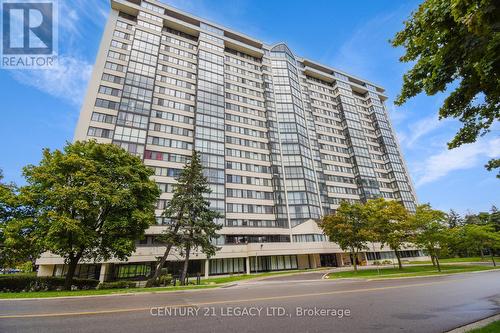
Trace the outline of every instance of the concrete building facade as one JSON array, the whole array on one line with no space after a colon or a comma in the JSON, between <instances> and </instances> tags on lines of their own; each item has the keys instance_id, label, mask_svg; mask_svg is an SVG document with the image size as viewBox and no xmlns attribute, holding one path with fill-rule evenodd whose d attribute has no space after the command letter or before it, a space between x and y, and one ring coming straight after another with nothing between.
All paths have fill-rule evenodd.
<instances>
[{"instance_id":1,"label":"concrete building facade","mask_svg":"<svg viewBox=\"0 0 500 333\"><path fill-rule=\"evenodd\" d=\"M154 178L162 192L157 208L157 224L148 229L146 238L138 243L137 250L127 262L88 263L79 265L78 274L104 279L145 277L164 248L154 241L168 221L160 215L171 196L175 179L194 149L200 152L212 192L209 198L212 206L225 216L218 221L223 227L216 242L222 249L208 261L202 253L194 253L190 271L208 275L347 265L353 259L325 237L316 222L323 215L330 213L344 200L352 202L381 197L402 202L409 211L415 210L416 195L384 105L386 97L383 87L294 54L285 43L271 45L178 10L155 0L111 0L111 9L76 130L75 140L95 139L99 142L116 144L141 157L146 165L154 169ZM65 270L63 259L45 253L38 262L42 275L62 275ZM393 260L392 252L373 243L372 251L361 254L357 261ZM175 250L170 259L169 268L175 273L182 258ZM423 256L421 250L407 249L402 256L414 260Z\"/></svg>"}]
</instances>

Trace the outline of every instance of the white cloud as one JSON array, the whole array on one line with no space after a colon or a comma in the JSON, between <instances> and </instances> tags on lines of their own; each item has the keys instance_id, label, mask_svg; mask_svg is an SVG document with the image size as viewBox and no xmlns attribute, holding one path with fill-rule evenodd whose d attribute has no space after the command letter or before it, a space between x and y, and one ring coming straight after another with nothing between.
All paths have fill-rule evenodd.
<instances>
[{"instance_id":1,"label":"white cloud","mask_svg":"<svg viewBox=\"0 0 500 333\"><path fill-rule=\"evenodd\" d=\"M73 34L79 34L78 27L78 22L80 18L77 12L73 7L69 5L62 1L61 6L59 13L59 19L58 21L59 27L63 32Z\"/></svg>"},{"instance_id":2,"label":"white cloud","mask_svg":"<svg viewBox=\"0 0 500 333\"><path fill-rule=\"evenodd\" d=\"M438 115L432 115L422 119L410 125L410 129L407 138L406 142L405 142L408 147L412 147L418 140L427 134L441 127L447 120L439 120Z\"/></svg>"},{"instance_id":3,"label":"white cloud","mask_svg":"<svg viewBox=\"0 0 500 333\"><path fill-rule=\"evenodd\" d=\"M59 13L59 19L58 21L61 32L80 37L82 36L82 21L88 21L97 26L103 25L106 20L109 10L109 2L100 0L73 0L69 2L63 1L59 2L60 6Z\"/></svg>"},{"instance_id":4,"label":"white cloud","mask_svg":"<svg viewBox=\"0 0 500 333\"><path fill-rule=\"evenodd\" d=\"M486 159L500 157L500 137L495 139L483 140L451 150L444 150L431 156L421 163L418 173L416 184L417 187L433 182L448 175L450 172L467 169L474 167L481 163L484 163Z\"/></svg>"},{"instance_id":5,"label":"white cloud","mask_svg":"<svg viewBox=\"0 0 500 333\"><path fill-rule=\"evenodd\" d=\"M82 45L82 38L85 38L85 26L83 23L90 24L94 26L100 26L104 25L109 9L109 2L100 0L73 0L69 2L65 1L59 1L59 14L58 19L59 37L60 51L62 50L58 57L58 62L56 66L50 69L22 70L10 71L11 76L20 83L30 86L77 106L81 104L85 93L92 68L92 64L85 60L81 48L75 45ZM70 49L73 55L68 55L64 54L65 49Z\"/></svg>"},{"instance_id":6,"label":"white cloud","mask_svg":"<svg viewBox=\"0 0 500 333\"><path fill-rule=\"evenodd\" d=\"M63 56L58 58L57 65L53 68L49 69L23 70L11 71L13 78L22 83L33 87L39 90L49 94L55 97L60 98L74 105L79 106L83 99L87 85L92 69L92 65L84 60L73 57Z\"/></svg>"},{"instance_id":7,"label":"white cloud","mask_svg":"<svg viewBox=\"0 0 500 333\"><path fill-rule=\"evenodd\" d=\"M321 60L328 63L337 68L364 78L369 78L380 84L383 78L380 77L380 71L386 75L391 75L392 68L385 68L381 71L380 64L384 59L388 59L392 61L397 60L398 55L398 51L390 46L388 40L393 37L394 31L390 30L395 22L400 22L400 12L407 12L406 5L400 5L394 7L393 11L382 13L366 21L364 21L353 30L349 39L345 40L341 45L331 45L325 52Z\"/></svg>"}]
</instances>

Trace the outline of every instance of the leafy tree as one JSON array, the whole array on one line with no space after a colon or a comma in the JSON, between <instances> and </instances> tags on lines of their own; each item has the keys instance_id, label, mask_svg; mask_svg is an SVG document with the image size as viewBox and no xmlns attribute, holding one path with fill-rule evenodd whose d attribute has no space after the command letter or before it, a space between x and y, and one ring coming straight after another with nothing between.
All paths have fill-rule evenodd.
<instances>
[{"instance_id":1,"label":"leafy tree","mask_svg":"<svg viewBox=\"0 0 500 333\"><path fill-rule=\"evenodd\" d=\"M0 168L0 266L5 266L10 256L7 255L5 245L5 230L8 221L12 218L13 204L13 200L15 197L14 192L12 186L3 183L3 173Z\"/></svg>"},{"instance_id":2,"label":"leafy tree","mask_svg":"<svg viewBox=\"0 0 500 333\"><path fill-rule=\"evenodd\" d=\"M470 224L465 226L464 225L465 240L466 244L471 247L478 249L481 255L481 259L484 259L484 250L487 249L490 251L492 261L494 266L497 266L494 257L494 253L496 249L500 248L500 233L495 231L494 227L490 225L480 225Z\"/></svg>"},{"instance_id":3,"label":"leafy tree","mask_svg":"<svg viewBox=\"0 0 500 333\"><path fill-rule=\"evenodd\" d=\"M0 223L2 223L6 221L10 214L9 215L10 205L10 198L12 194L12 190L11 189L8 185L3 183L3 172L0 168Z\"/></svg>"},{"instance_id":4,"label":"leafy tree","mask_svg":"<svg viewBox=\"0 0 500 333\"><path fill-rule=\"evenodd\" d=\"M446 214L441 211L432 209L429 204L418 205L415 214L410 217L410 222L415 231L412 239L412 243L426 249L436 265L439 271L441 271L439 260L440 253L442 252L445 247L448 240L448 235L446 225Z\"/></svg>"},{"instance_id":5,"label":"leafy tree","mask_svg":"<svg viewBox=\"0 0 500 333\"><path fill-rule=\"evenodd\" d=\"M459 214L455 211L452 208L449 213L447 215L447 219L448 227L451 228L459 227L459 226L463 225L464 221L460 214Z\"/></svg>"},{"instance_id":6,"label":"leafy tree","mask_svg":"<svg viewBox=\"0 0 500 333\"><path fill-rule=\"evenodd\" d=\"M68 270L64 287L70 290L75 270L80 260L109 260L112 256L124 261L135 249L136 240L143 236L145 229L155 221L154 210L159 191L157 185L149 178L153 173L151 169L146 167L139 158L112 144L100 144L94 141L85 141L66 145L63 151L44 149L42 161L37 166L29 165L23 169L27 185L21 188L21 194L24 204L33 208L34 212L29 234L22 237L32 237L43 249L63 257L68 264Z\"/></svg>"},{"instance_id":7,"label":"leafy tree","mask_svg":"<svg viewBox=\"0 0 500 333\"><path fill-rule=\"evenodd\" d=\"M14 184L7 184L3 182L3 172L0 168L0 226L4 226L5 223L16 215L16 211L18 206L16 195L17 189Z\"/></svg>"},{"instance_id":8,"label":"leafy tree","mask_svg":"<svg viewBox=\"0 0 500 333\"><path fill-rule=\"evenodd\" d=\"M465 224L467 225L471 224L480 225L485 225L489 223L490 219L490 214L487 212L480 212L477 214L469 214L465 216Z\"/></svg>"},{"instance_id":9,"label":"leafy tree","mask_svg":"<svg viewBox=\"0 0 500 333\"><path fill-rule=\"evenodd\" d=\"M374 234L367 217L367 211L364 205L360 203L355 203L351 204L345 201L343 201L334 213L323 217L320 221L319 224L325 234L329 237L330 241L337 243L343 251L349 251L353 262L354 270L357 271L357 257L359 252L368 249L366 243L374 238Z\"/></svg>"},{"instance_id":10,"label":"leafy tree","mask_svg":"<svg viewBox=\"0 0 500 333\"><path fill-rule=\"evenodd\" d=\"M381 244L383 246L387 245L395 254L398 261L399 270L403 268L401 258L400 251L404 248L405 244L409 242L411 234L411 226L409 222L409 214L408 212L401 203L394 201L388 201L382 198L370 200L366 203L366 208L368 211L368 218L376 234L376 238Z\"/></svg>"},{"instance_id":11,"label":"leafy tree","mask_svg":"<svg viewBox=\"0 0 500 333\"><path fill-rule=\"evenodd\" d=\"M23 206L20 199L18 187L14 184L6 184L1 182L3 176L0 169L0 266L15 267L22 263L29 261L33 267L37 258L39 257L41 250L37 243L30 237L23 237L30 233L31 219L31 212L29 207Z\"/></svg>"},{"instance_id":12,"label":"leafy tree","mask_svg":"<svg viewBox=\"0 0 500 333\"><path fill-rule=\"evenodd\" d=\"M492 171L492 170L500 168L500 159L493 159L489 161L488 162L485 166L488 171ZM500 178L500 172L499 172L496 177L499 178Z\"/></svg>"},{"instance_id":13,"label":"leafy tree","mask_svg":"<svg viewBox=\"0 0 500 333\"><path fill-rule=\"evenodd\" d=\"M395 103L401 105L411 98L422 92L431 95L445 91L450 84L456 83L456 87L445 100L439 111L440 119L452 117L461 120L462 127L448 144L449 150L467 143L475 142L477 138L489 132L492 125L500 119L500 79L499 75L500 65L500 33L497 25L500 20L500 2L493 0L470 1L466 0L425 0L406 22L403 30L397 33L391 42L394 47L403 46L406 52L399 61L414 63L413 67L403 76L403 87ZM500 159L489 161L487 168L491 170L500 166Z\"/></svg>"},{"instance_id":14,"label":"leafy tree","mask_svg":"<svg viewBox=\"0 0 500 333\"><path fill-rule=\"evenodd\" d=\"M448 228L447 233L447 251L450 256L457 257L457 256L462 257L467 257L471 255L471 250L464 241L465 237L464 228L463 226L456 226L458 227Z\"/></svg>"},{"instance_id":15,"label":"leafy tree","mask_svg":"<svg viewBox=\"0 0 500 333\"><path fill-rule=\"evenodd\" d=\"M181 283L184 283L188 265L191 250L200 247L205 254L209 257L215 254L216 247L211 244L210 239L218 237L216 233L221 227L212 221L221 215L209 208L209 203L204 196L212 192L203 174L203 169L198 152L193 151L190 161L186 165L181 172L175 185L172 199L168 202L163 215L168 218L171 222L163 233L158 240L167 246L162 257L157 262L156 267L152 276L148 281L147 286L155 285L158 278L171 250L174 246L179 248L185 258L181 279Z\"/></svg>"},{"instance_id":16,"label":"leafy tree","mask_svg":"<svg viewBox=\"0 0 500 333\"><path fill-rule=\"evenodd\" d=\"M6 224L3 232L4 236L4 246L2 256L6 256L3 259L4 264L13 267L24 264L28 262L31 263L32 271L34 271L36 261L43 251L43 247L35 229L35 225L32 218L29 216L22 216L22 215L12 219Z\"/></svg>"}]
</instances>

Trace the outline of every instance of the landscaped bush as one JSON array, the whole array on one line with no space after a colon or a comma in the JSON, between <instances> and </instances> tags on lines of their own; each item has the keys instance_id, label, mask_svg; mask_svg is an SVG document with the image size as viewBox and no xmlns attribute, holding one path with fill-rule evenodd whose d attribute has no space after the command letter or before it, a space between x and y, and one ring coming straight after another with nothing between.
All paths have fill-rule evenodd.
<instances>
[{"instance_id":1,"label":"landscaped bush","mask_svg":"<svg viewBox=\"0 0 500 333\"><path fill-rule=\"evenodd\" d=\"M30 274L18 274L14 275L0 275L0 292L19 292L59 290L63 290L65 279L64 277L58 277L46 276L40 277ZM72 285L76 287L76 289L80 290L95 289L99 282L100 281L89 279L73 279Z\"/></svg>"},{"instance_id":2,"label":"landscaped bush","mask_svg":"<svg viewBox=\"0 0 500 333\"><path fill-rule=\"evenodd\" d=\"M171 284L172 280L172 275L170 274L162 274L164 275L160 275L159 280L158 280L160 285L162 285L167 286Z\"/></svg>"},{"instance_id":3,"label":"landscaped bush","mask_svg":"<svg viewBox=\"0 0 500 333\"><path fill-rule=\"evenodd\" d=\"M134 282L130 281L116 281L114 282L106 282L100 283L97 287L97 289L116 289L129 288L133 288L137 285Z\"/></svg>"}]
</instances>

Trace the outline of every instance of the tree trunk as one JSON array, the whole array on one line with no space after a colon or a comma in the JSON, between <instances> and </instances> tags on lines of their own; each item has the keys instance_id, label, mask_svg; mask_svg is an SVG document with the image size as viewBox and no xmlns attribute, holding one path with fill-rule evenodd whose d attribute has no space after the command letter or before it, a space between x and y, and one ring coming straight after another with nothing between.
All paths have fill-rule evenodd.
<instances>
[{"instance_id":1,"label":"tree trunk","mask_svg":"<svg viewBox=\"0 0 500 333\"><path fill-rule=\"evenodd\" d=\"M76 254L78 255L72 256L69 259L68 270L65 278L64 289L67 290L71 290L73 279L76 269L76 268L81 256L81 254Z\"/></svg>"},{"instance_id":2,"label":"tree trunk","mask_svg":"<svg viewBox=\"0 0 500 333\"><path fill-rule=\"evenodd\" d=\"M480 252L481 261L484 261L484 256L483 247L482 249L481 247Z\"/></svg>"},{"instance_id":3,"label":"tree trunk","mask_svg":"<svg viewBox=\"0 0 500 333\"><path fill-rule=\"evenodd\" d=\"M435 255L435 258L437 266L439 272L441 272L441 269L438 257L439 256Z\"/></svg>"},{"instance_id":4,"label":"tree trunk","mask_svg":"<svg viewBox=\"0 0 500 333\"><path fill-rule=\"evenodd\" d=\"M357 271L357 253L353 250L351 250L351 258L352 264L354 268L354 271L358 272Z\"/></svg>"},{"instance_id":5,"label":"tree trunk","mask_svg":"<svg viewBox=\"0 0 500 333\"><path fill-rule=\"evenodd\" d=\"M490 251L491 255L492 263L493 261L493 266L496 267L496 261L495 263L494 252L492 248Z\"/></svg>"},{"instance_id":6,"label":"tree trunk","mask_svg":"<svg viewBox=\"0 0 500 333\"><path fill-rule=\"evenodd\" d=\"M431 248L427 248L427 251L431 258L432 263L435 268L436 266L436 262L434 254L432 249Z\"/></svg>"},{"instance_id":7,"label":"tree trunk","mask_svg":"<svg viewBox=\"0 0 500 333\"><path fill-rule=\"evenodd\" d=\"M189 263L190 251L190 244L188 244L185 249L185 259L183 268L182 273L180 279L181 285L185 285L186 283L186 277Z\"/></svg>"},{"instance_id":8,"label":"tree trunk","mask_svg":"<svg viewBox=\"0 0 500 333\"><path fill-rule=\"evenodd\" d=\"M158 279L161 273L161 269L162 269L172 248L172 244L168 244L166 249L163 255L160 259L156 266L152 276L146 283L146 287L153 287Z\"/></svg>"},{"instance_id":9,"label":"tree trunk","mask_svg":"<svg viewBox=\"0 0 500 333\"><path fill-rule=\"evenodd\" d=\"M36 266L36 259L32 260L31 259L32 272L36 272L37 271Z\"/></svg>"},{"instance_id":10,"label":"tree trunk","mask_svg":"<svg viewBox=\"0 0 500 333\"><path fill-rule=\"evenodd\" d=\"M170 244L168 244L165 251L163 255L158 262L153 273L153 274L146 284L146 287L153 287L158 279L161 273L161 269L162 269L164 265L173 246L171 242ZM176 235L180 228L180 223L176 222L176 226L174 228L174 235L175 233ZM178 221L180 220L180 215L177 220Z\"/></svg>"},{"instance_id":11,"label":"tree trunk","mask_svg":"<svg viewBox=\"0 0 500 333\"><path fill-rule=\"evenodd\" d=\"M400 270L403 268L401 260L400 254L398 250L395 250L395 254L398 261L398 265Z\"/></svg>"}]
</instances>

